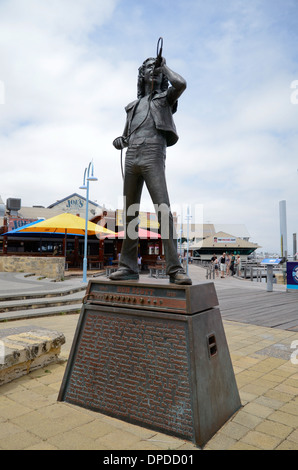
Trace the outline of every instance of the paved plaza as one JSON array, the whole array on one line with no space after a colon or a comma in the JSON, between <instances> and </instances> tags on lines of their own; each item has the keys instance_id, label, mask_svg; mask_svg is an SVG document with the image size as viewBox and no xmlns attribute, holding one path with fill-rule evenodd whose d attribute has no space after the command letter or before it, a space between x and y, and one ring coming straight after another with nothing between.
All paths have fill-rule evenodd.
<instances>
[{"instance_id":1,"label":"paved plaza","mask_svg":"<svg viewBox=\"0 0 298 470\"><path fill-rule=\"evenodd\" d=\"M200 449L191 442L138 426L57 400L79 315L71 314L0 322L0 329L32 325L63 332L67 340L62 349L59 362L42 368L2 386L0 390L0 449L7 450L69 450L117 450L196 451ZM208 441L203 450L298 450L298 350L298 332L260 326L242 322L223 319L223 323L243 407ZM0 294L43 289L52 290L59 287L46 280L36 281L19 274L0 273ZM227 287L247 286L253 295L254 289L266 289L265 283L253 283L229 277L214 280L216 289L220 293ZM205 281L205 271L201 268L190 265L189 270L193 281ZM77 285L81 281L77 279L68 279L65 283ZM275 291L285 292L285 286L274 285Z\"/></svg>"}]
</instances>

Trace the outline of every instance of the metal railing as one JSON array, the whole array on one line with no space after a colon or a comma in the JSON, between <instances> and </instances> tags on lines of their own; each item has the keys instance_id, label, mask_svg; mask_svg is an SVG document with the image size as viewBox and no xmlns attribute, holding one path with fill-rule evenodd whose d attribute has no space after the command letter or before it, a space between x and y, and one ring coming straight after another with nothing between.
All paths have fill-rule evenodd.
<instances>
[{"instance_id":1,"label":"metal railing","mask_svg":"<svg viewBox=\"0 0 298 470\"><path fill-rule=\"evenodd\" d=\"M249 279L255 282L267 282L267 272L266 267L262 266L258 263L250 261L242 261L241 267L237 266L234 267L234 275L239 278L244 279ZM202 267L206 270L206 279L215 279L215 269L211 262L207 260L194 260L193 262L198 265ZM274 267L273 274L282 274L284 279L286 275L285 270L282 266ZM275 278L273 282L277 282Z\"/></svg>"}]
</instances>

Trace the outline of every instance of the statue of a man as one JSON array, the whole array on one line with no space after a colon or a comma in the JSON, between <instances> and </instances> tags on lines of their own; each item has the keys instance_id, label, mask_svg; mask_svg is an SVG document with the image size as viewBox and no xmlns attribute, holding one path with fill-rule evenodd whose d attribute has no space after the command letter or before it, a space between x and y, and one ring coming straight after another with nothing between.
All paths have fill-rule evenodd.
<instances>
[{"instance_id":1,"label":"statue of a man","mask_svg":"<svg viewBox=\"0 0 298 470\"><path fill-rule=\"evenodd\" d=\"M138 99L129 104L126 108L127 117L124 131L122 136L115 139L113 145L118 151L128 146L125 162L124 189L124 199L125 233L118 270L110 275L110 280L126 280L139 278L137 261L138 237L129 237L129 225L138 215L143 185L145 181L157 213L165 255L166 265L166 272L171 282L177 284L192 284L191 280L185 273L179 261L177 251L177 245L174 233L173 219L171 211L165 176L166 147L174 145L177 141L178 137L172 115L177 109L177 100L186 88L186 81L178 74L172 71L166 64L166 60L161 57L161 63L156 68L156 59L148 58L139 69L138 84ZM163 226L167 226L167 230L163 230Z\"/></svg>"}]
</instances>

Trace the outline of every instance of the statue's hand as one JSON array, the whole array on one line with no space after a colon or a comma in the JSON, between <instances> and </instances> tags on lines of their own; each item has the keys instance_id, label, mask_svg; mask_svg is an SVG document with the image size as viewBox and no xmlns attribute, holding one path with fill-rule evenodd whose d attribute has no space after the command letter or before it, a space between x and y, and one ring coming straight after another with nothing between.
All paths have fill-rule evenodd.
<instances>
[{"instance_id":1,"label":"statue's hand","mask_svg":"<svg viewBox=\"0 0 298 470\"><path fill-rule=\"evenodd\" d=\"M159 58L159 56L156 61L155 66L154 72L157 73L162 73L163 71L163 66L166 65L166 59L163 57Z\"/></svg>"},{"instance_id":2,"label":"statue's hand","mask_svg":"<svg viewBox=\"0 0 298 470\"><path fill-rule=\"evenodd\" d=\"M127 146L127 145L124 138L122 136L120 137L116 137L118 138L114 139L113 143L114 147L118 150L122 150L123 148Z\"/></svg>"}]
</instances>

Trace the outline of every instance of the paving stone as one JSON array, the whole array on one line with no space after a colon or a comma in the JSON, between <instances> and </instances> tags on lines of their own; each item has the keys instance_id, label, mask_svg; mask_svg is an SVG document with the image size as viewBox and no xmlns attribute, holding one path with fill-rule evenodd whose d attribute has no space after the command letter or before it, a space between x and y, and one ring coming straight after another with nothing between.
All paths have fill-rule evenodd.
<instances>
[{"instance_id":1,"label":"paving stone","mask_svg":"<svg viewBox=\"0 0 298 470\"><path fill-rule=\"evenodd\" d=\"M24 450L58 450L58 448L46 442L42 441L41 441L36 444L30 446L25 448Z\"/></svg>"},{"instance_id":2,"label":"paving stone","mask_svg":"<svg viewBox=\"0 0 298 470\"><path fill-rule=\"evenodd\" d=\"M280 423L287 425L293 428L297 428L298 426L298 416L292 414L281 412L283 411L277 410L269 416L270 420L279 422Z\"/></svg>"},{"instance_id":3,"label":"paving stone","mask_svg":"<svg viewBox=\"0 0 298 470\"><path fill-rule=\"evenodd\" d=\"M12 400L11 399L10 404L8 404L0 408L0 415L4 420L8 420L13 419L19 416L26 414L32 410L32 409L17 403Z\"/></svg>"},{"instance_id":4,"label":"paving stone","mask_svg":"<svg viewBox=\"0 0 298 470\"><path fill-rule=\"evenodd\" d=\"M108 447L104 446L101 441L97 441L89 438L74 430L69 430L69 431L54 435L48 439L48 443L56 447L61 450L108 450ZM109 448L113 450L113 447Z\"/></svg>"},{"instance_id":5,"label":"paving stone","mask_svg":"<svg viewBox=\"0 0 298 470\"><path fill-rule=\"evenodd\" d=\"M114 431L115 431L115 427L109 425L105 422L100 420L92 420L92 421L82 425L76 428L77 433L81 433L85 436L95 440L101 437Z\"/></svg>"},{"instance_id":6,"label":"paving stone","mask_svg":"<svg viewBox=\"0 0 298 470\"><path fill-rule=\"evenodd\" d=\"M222 433L234 439L238 440L242 438L249 430L247 427L237 423L233 421L231 421L222 427L221 431Z\"/></svg>"},{"instance_id":7,"label":"paving stone","mask_svg":"<svg viewBox=\"0 0 298 470\"><path fill-rule=\"evenodd\" d=\"M297 403L293 402L289 402L285 404L280 408L280 411L287 413L293 414L294 415L298 415L298 407Z\"/></svg>"},{"instance_id":8,"label":"paving stone","mask_svg":"<svg viewBox=\"0 0 298 470\"><path fill-rule=\"evenodd\" d=\"M242 441L239 441L235 443L228 449L231 450L260 450L260 448L254 446L249 444Z\"/></svg>"},{"instance_id":9,"label":"paving stone","mask_svg":"<svg viewBox=\"0 0 298 470\"><path fill-rule=\"evenodd\" d=\"M280 443L281 439L261 432L255 431L249 431L241 440L241 441L259 448L265 450L272 450L276 448Z\"/></svg>"},{"instance_id":10,"label":"paving stone","mask_svg":"<svg viewBox=\"0 0 298 470\"><path fill-rule=\"evenodd\" d=\"M218 432L207 444L204 448L204 449L217 450L227 450L231 448L236 442L236 439L234 439L228 436L221 432Z\"/></svg>"},{"instance_id":11,"label":"paving stone","mask_svg":"<svg viewBox=\"0 0 298 470\"><path fill-rule=\"evenodd\" d=\"M100 438L95 441L97 444L103 446L101 447L107 449L120 450L124 450L129 446L133 446L140 441L139 437L128 432L124 433L119 430L114 431L109 433ZM158 443L149 441L155 445ZM170 448L172 447L167 447Z\"/></svg>"},{"instance_id":12,"label":"paving stone","mask_svg":"<svg viewBox=\"0 0 298 470\"><path fill-rule=\"evenodd\" d=\"M245 412L249 413L262 418L265 418L272 413L272 408L267 407L259 404L255 402L250 402L252 403L248 403L245 407Z\"/></svg>"},{"instance_id":13,"label":"paving stone","mask_svg":"<svg viewBox=\"0 0 298 470\"><path fill-rule=\"evenodd\" d=\"M274 399L281 402L286 403L292 400L293 398L293 396L289 394L282 392L279 391L275 389L271 389L267 391L266 391L263 396L265 397Z\"/></svg>"},{"instance_id":14,"label":"paving stone","mask_svg":"<svg viewBox=\"0 0 298 470\"><path fill-rule=\"evenodd\" d=\"M298 429L294 430L288 437L288 440L291 441L298 443Z\"/></svg>"},{"instance_id":15,"label":"paving stone","mask_svg":"<svg viewBox=\"0 0 298 470\"><path fill-rule=\"evenodd\" d=\"M26 448L35 444L40 443L40 438L30 432L20 432L18 433L14 433L7 436L1 439L0 446L1 449L6 450L21 450L26 449Z\"/></svg>"},{"instance_id":16,"label":"paving stone","mask_svg":"<svg viewBox=\"0 0 298 470\"><path fill-rule=\"evenodd\" d=\"M153 436L145 440L148 442L152 443L161 449L170 449L174 450L180 448L180 447L185 441L176 437L168 435L161 433L157 433L155 432Z\"/></svg>"},{"instance_id":17,"label":"paving stone","mask_svg":"<svg viewBox=\"0 0 298 470\"><path fill-rule=\"evenodd\" d=\"M234 416L233 421L247 427L247 428L252 429L256 427L262 420L262 418L258 416L253 415L241 410L241 411L237 413L235 417Z\"/></svg>"},{"instance_id":18,"label":"paving stone","mask_svg":"<svg viewBox=\"0 0 298 470\"><path fill-rule=\"evenodd\" d=\"M255 399L254 402L272 409L278 410L284 404L282 401L276 400L272 398L264 396L262 396Z\"/></svg>"},{"instance_id":19,"label":"paving stone","mask_svg":"<svg viewBox=\"0 0 298 470\"><path fill-rule=\"evenodd\" d=\"M4 438L10 435L15 434L22 432L23 432L22 428L10 422L3 422L0 428L0 441Z\"/></svg>"},{"instance_id":20,"label":"paving stone","mask_svg":"<svg viewBox=\"0 0 298 470\"><path fill-rule=\"evenodd\" d=\"M288 385L284 382L276 387L275 386L275 390L283 392L293 396L297 395L298 391L298 389L297 388L290 385Z\"/></svg>"},{"instance_id":21,"label":"paving stone","mask_svg":"<svg viewBox=\"0 0 298 470\"><path fill-rule=\"evenodd\" d=\"M292 433L293 430L294 429L281 423L278 423L274 421L268 420L266 420L262 422L254 429L257 431L267 434L278 437L278 438L285 439Z\"/></svg>"},{"instance_id":22,"label":"paving stone","mask_svg":"<svg viewBox=\"0 0 298 470\"><path fill-rule=\"evenodd\" d=\"M282 443L277 446L275 450L298 450L298 443L293 442L288 440L286 440L282 442Z\"/></svg>"}]
</instances>

